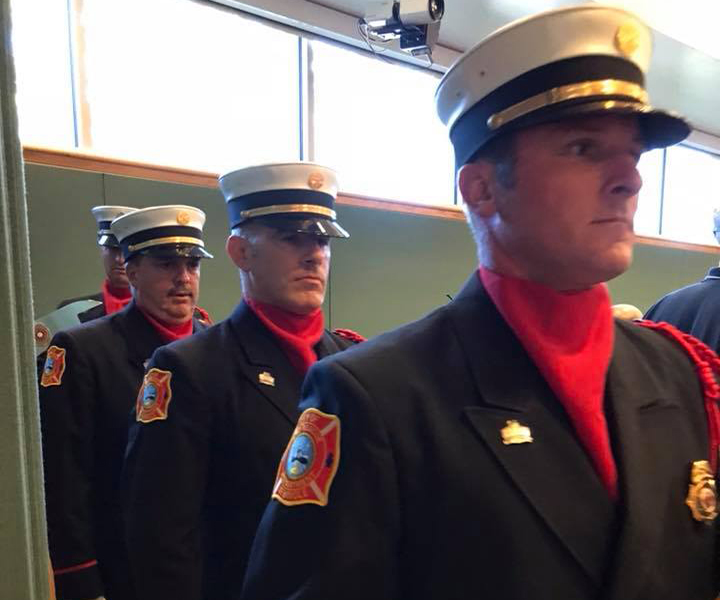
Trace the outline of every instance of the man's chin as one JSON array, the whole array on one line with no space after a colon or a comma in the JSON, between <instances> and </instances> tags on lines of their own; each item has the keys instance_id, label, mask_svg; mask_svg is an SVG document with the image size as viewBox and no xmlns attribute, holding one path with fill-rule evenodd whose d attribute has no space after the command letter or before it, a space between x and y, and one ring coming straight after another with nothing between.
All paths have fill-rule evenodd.
<instances>
[{"instance_id":1,"label":"man's chin","mask_svg":"<svg viewBox=\"0 0 720 600\"><path fill-rule=\"evenodd\" d=\"M288 310L297 314L308 314L322 307L324 299L324 295L320 294L306 293L292 299L288 306Z\"/></svg>"},{"instance_id":2,"label":"man's chin","mask_svg":"<svg viewBox=\"0 0 720 600\"><path fill-rule=\"evenodd\" d=\"M116 289L122 289L129 288L130 284L128 278L125 276L114 276L109 278L111 286Z\"/></svg>"},{"instance_id":3,"label":"man's chin","mask_svg":"<svg viewBox=\"0 0 720 600\"><path fill-rule=\"evenodd\" d=\"M194 311L194 304L186 308L182 307L174 306L164 311L164 315L163 319L169 323L174 324L181 324L186 322L191 319Z\"/></svg>"}]
</instances>

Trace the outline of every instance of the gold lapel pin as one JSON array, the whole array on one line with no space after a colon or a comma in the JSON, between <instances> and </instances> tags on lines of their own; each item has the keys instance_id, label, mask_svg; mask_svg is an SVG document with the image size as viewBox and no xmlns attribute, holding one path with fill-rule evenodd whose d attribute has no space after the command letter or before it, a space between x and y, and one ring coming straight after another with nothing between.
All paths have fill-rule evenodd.
<instances>
[{"instance_id":1,"label":"gold lapel pin","mask_svg":"<svg viewBox=\"0 0 720 600\"><path fill-rule=\"evenodd\" d=\"M695 520L709 524L717 517L718 513L716 484L708 461L703 460L699 461L694 461L691 466L691 474L688 495L685 503L690 508L692 515Z\"/></svg>"},{"instance_id":2,"label":"gold lapel pin","mask_svg":"<svg viewBox=\"0 0 720 600\"><path fill-rule=\"evenodd\" d=\"M273 387L275 386L275 379L268 371L264 371L258 374L258 381L262 384Z\"/></svg>"},{"instance_id":3,"label":"gold lapel pin","mask_svg":"<svg viewBox=\"0 0 720 600\"><path fill-rule=\"evenodd\" d=\"M501 429L501 435L503 444L507 445L518 444L531 443L534 441L529 427L521 424L516 420L506 420L506 426Z\"/></svg>"}]
</instances>

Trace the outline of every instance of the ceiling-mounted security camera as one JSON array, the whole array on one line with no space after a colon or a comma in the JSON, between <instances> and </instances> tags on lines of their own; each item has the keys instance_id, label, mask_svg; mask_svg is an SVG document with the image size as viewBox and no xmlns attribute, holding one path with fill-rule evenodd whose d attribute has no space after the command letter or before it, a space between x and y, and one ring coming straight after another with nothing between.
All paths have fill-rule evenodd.
<instances>
[{"instance_id":1,"label":"ceiling-mounted security camera","mask_svg":"<svg viewBox=\"0 0 720 600\"><path fill-rule=\"evenodd\" d=\"M440 21L444 13L444 0L402 0L396 3L398 6L398 17L404 26L412 25L428 25Z\"/></svg>"},{"instance_id":2,"label":"ceiling-mounted security camera","mask_svg":"<svg viewBox=\"0 0 720 600\"><path fill-rule=\"evenodd\" d=\"M360 20L360 24L364 31L368 41L384 43L395 39L399 39L401 49L415 56L425 55L431 56L433 47L437 41L439 33L440 21L444 13L444 0L381 0L369 3L364 18Z\"/></svg>"}]
</instances>

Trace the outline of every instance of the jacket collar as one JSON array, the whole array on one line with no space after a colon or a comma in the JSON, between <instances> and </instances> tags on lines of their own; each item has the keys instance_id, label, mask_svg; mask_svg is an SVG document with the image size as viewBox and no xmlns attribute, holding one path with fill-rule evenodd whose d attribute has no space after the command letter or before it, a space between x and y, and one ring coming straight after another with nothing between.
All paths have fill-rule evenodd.
<instances>
[{"instance_id":1,"label":"jacket collar","mask_svg":"<svg viewBox=\"0 0 720 600\"><path fill-rule=\"evenodd\" d=\"M637 349L627 330L632 324L616 323L616 341L607 379L606 411L619 477L620 501L617 508L609 499L581 446L562 408L483 288L477 276L473 274L455 300L448 305L450 316L467 357L472 380L478 392L478 402L464 409L470 424L496 456L519 490L547 523L589 577L605 590L604 600L628 600L637 598L660 544L661 523L670 496L671 474L658 472L656 449L668 447L667 440L672 438L677 411L665 409L676 407L661 389L653 389L647 359ZM532 443L506 446L502 443L500 431L508 420L517 420L537 434Z\"/></svg>"},{"instance_id":2,"label":"jacket collar","mask_svg":"<svg viewBox=\"0 0 720 600\"><path fill-rule=\"evenodd\" d=\"M230 326L244 354L236 363L251 384L267 399L294 425L299 417L298 407L303 377L291 364L276 338L262 323L243 300L229 317ZM322 340L315 346L319 358L333 351L328 342L329 334L325 331Z\"/></svg>"},{"instance_id":3,"label":"jacket collar","mask_svg":"<svg viewBox=\"0 0 720 600\"><path fill-rule=\"evenodd\" d=\"M157 348L165 344L152 325L145 317L137 306L133 299L125 308L108 317L126 341L128 359L134 365L144 367L146 362Z\"/></svg>"},{"instance_id":4,"label":"jacket collar","mask_svg":"<svg viewBox=\"0 0 720 600\"><path fill-rule=\"evenodd\" d=\"M448 306L453 326L467 357L472 380L478 392L478 402L465 408L465 413L471 426L495 455L520 492L540 515L585 572L598 587L602 583L613 538L615 507L597 476L590 460L577 440L572 426L563 409L484 289L477 275L473 274L462 290ZM503 444L502 429L512 420L529 427L534 439L532 443L509 445Z\"/></svg>"}]
</instances>

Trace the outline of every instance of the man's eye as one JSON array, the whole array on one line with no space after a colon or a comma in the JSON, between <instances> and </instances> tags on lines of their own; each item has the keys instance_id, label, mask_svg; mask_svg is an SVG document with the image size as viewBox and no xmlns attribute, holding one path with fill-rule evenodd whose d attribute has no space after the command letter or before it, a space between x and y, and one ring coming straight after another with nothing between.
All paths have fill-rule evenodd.
<instances>
[{"instance_id":1,"label":"man's eye","mask_svg":"<svg viewBox=\"0 0 720 600\"><path fill-rule=\"evenodd\" d=\"M568 148L570 153L575 156L585 156L589 154L596 148L596 144L591 140L578 140L569 144Z\"/></svg>"}]
</instances>

